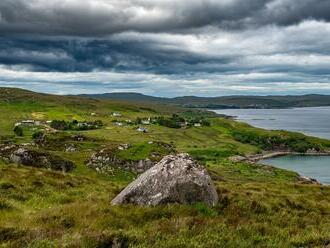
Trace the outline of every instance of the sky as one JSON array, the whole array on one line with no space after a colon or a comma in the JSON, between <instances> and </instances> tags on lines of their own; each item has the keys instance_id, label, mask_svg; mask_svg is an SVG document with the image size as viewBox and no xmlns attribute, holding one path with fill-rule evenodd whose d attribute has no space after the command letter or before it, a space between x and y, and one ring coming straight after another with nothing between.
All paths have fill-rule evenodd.
<instances>
[{"instance_id":1,"label":"sky","mask_svg":"<svg viewBox=\"0 0 330 248\"><path fill-rule=\"evenodd\" d=\"M40 92L60 94L100 93L111 92L137 92L151 95L168 97L188 95L207 96L236 95L271 95L306 94L315 93L330 94L330 0L28 0L0 0L0 87L18 87Z\"/></svg>"}]
</instances>

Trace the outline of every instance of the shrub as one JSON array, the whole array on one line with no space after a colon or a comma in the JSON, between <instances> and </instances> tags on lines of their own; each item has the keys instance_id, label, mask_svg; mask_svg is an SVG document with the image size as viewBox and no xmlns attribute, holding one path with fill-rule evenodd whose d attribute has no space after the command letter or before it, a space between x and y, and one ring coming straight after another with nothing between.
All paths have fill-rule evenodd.
<instances>
[{"instance_id":1,"label":"shrub","mask_svg":"<svg viewBox=\"0 0 330 248\"><path fill-rule=\"evenodd\" d=\"M56 247L54 243L50 240L46 239L42 240L36 240L32 242L28 245L28 248L54 248Z\"/></svg>"},{"instance_id":2,"label":"shrub","mask_svg":"<svg viewBox=\"0 0 330 248\"><path fill-rule=\"evenodd\" d=\"M68 121L69 122L62 120L53 120L50 125L53 128L57 130L63 130L61 131L70 130L74 130L78 131L87 130L91 130L100 128L103 124L101 120L97 120L92 122L85 121L81 122L76 121L78 120Z\"/></svg>"},{"instance_id":3,"label":"shrub","mask_svg":"<svg viewBox=\"0 0 330 248\"><path fill-rule=\"evenodd\" d=\"M238 141L243 143L247 143L252 145L257 146L265 150L290 150L303 153L308 151L309 149L313 149L316 151L321 151L323 146L313 141L302 135L286 133L287 132L279 133L281 134L267 132L267 133L260 132L252 130L234 130L232 133L233 138Z\"/></svg>"},{"instance_id":4,"label":"shrub","mask_svg":"<svg viewBox=\"0 0 330 248\"><path fill-rule=\"evenodd\" d=\"M15 186L11 183L7 182L4 182L0 183L0 190L7 190L15 188Z\"/></svg>"},{"instance_id":5,"label":"shrub","mask_svg":"<svg viewBox=\"0 0 330 248\"><path fill-rule=\"evenodd\" d=\"M35 142L35 143L39 143L38 144L44 143L45 139L45 136L43 132L39 131L38 131L34 133L33 133L32 137Z\"/></svg>"},{"instance_id":6,"label":"shrub","mask_svg":"<svg viewBox=\"0 0 330 248\"><path fill-rule=\"evenodd\" d=\"M69 126L67 122L63 120L53 120L50 125L53 128L57 130L68 130L69 128Z\"/></svg>"},{"instance_id":7,"label":"shrub","mask_svg":"<svg viewBox=\"0 0 330 248\"><path fill-rule=\"evenodd\" d=\"M5 242L6 242L18 239L24 235L24 232L16 229L14 228L0 227L0 243Z\"/></svg>"},{"instance_id":8,"label":"shrub","mask_svg":"<svg viewBox=\"0 0 330 248\"><path fill-rule=\"evenodd\" d=\"M210 217L214 217L218 215L217 211L207 206L203 203L196 203L193 207L197 212L200 215Z\"/></svg>"},{"instance_id":9,"label":"shrub","mask_svg":"<svg viewBox=\"0 0 330 248\"><path fill-rule=\"evenodd\" d=\"M21 136L19 137L23 136L23 128L19 126L17 126L14 128L14 132L17 136Z\"/></svg>"},{"instance_id":10,"label":"shrub","mask_svg":"<svg viewBox=\"0 0 330 248\"><path fill-rule=\"evenodd\" d=\"M13 208L11 204L6 201L2 199L0 199L0 211L3 210L9 210Z\"/></svg>"},{"instance_id":11,"label":"shrub","mask_svg":"<svg viewBox=\"0 0 330 248\"><path fill-rule=\"evenodd\" d=\"M201 122L202 126L210 126L211 125L210 121L206 119L202 119Z\"/></svg>"}]
</instances>

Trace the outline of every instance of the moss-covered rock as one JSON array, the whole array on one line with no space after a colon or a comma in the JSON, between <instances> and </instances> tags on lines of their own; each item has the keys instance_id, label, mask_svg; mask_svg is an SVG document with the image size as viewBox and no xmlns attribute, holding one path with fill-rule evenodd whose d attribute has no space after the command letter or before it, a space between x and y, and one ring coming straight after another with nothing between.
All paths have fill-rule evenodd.
<instances>
[{"instance_id":1,"label":"moss-covered rock","mask_svg":"<svg viewBox=\"0 0 330 248\"><path fill-rule=\"evenodd\" d=\"M3 146L0 150L0 157L9 162L33 167L50 169L54 170L67 172L71 171L75 168L75 164L72 162L64 159L56 155L53 155L49 153L35 150L31 148L12 145L10 146Z\"/></svg>"},{"instance_id":2,"label":"moss-covered rock","mask_svg":"<svg viewBox=\"0 0 330 248\"><path fill-rule=\"evenodd\" d=\"M134 145L126 144L122 144L118 146L114 146L102 149L94 153L86 163L87 166L96 170L100 172L107 173L113 173L116 169L126 170L135 173L142 173L147 170L153 166L162 159L162 157L166 155L175 153L175 149L172 145L161 142L151 142Z\"/></svg>"}]
</instances>

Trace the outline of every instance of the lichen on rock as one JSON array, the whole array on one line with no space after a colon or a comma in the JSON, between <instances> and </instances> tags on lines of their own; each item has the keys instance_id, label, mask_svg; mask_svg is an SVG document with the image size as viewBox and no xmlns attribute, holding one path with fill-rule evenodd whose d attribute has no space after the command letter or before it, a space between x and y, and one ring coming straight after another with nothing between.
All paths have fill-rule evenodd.
<instances>
[{"instance_id":1,"label":"lichen on rock","mask_svg":"<svg viewBox=\"0 0 330 248\"><path fill-rule=\"evenodd\" d=\"M177 155L170 155L165 157L157 164L145 172L129 185L118 195L110 202L114 205L123 204L152 205L151 206L170 203L191 204L202 202L209 206L214 206L218 201L218 196L216 190L206 169L195 161L187 154L179 154Z\"/></svg>"},{"instance_id":2,"label":"lichen on rock","mask_svg":"<svg viewBox=\"0 0 330 248\"><path fill-rule=\"evenodd\" d=\"M71 171L75 168L75 164L73 162L64 159L58 156L45 152L37 151L31 148L14 145L8 146L0 146L0 157L6 161L9 162L33 167L49 169L67 172Z\"/></svg>"}]
</instances>

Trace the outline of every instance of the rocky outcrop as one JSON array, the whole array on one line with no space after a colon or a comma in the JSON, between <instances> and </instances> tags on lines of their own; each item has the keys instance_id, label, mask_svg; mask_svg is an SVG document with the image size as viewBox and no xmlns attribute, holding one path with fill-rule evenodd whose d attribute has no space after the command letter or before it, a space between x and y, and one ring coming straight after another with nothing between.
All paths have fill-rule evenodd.
<instances>
[{"instance_id":1,"label":"rocky outcrop","mask_svg":"<svg viewBox=\"0 0 330 248\"><path fill-rule=\"evenodd\" d=\"M77 146L74 144L65 144L65 152L71 153L76 152L79 150Z\"/></svg>"},{"instance_id":2,"label":"rocky outcrop","mask_svg":"<svg viewBox=\"0 0 330 248\"><path fill-rule=\"evenodd\" d=\"M298 181L302 184L310 184L319 185L323 185L320 182L313 178L303 176L299 176Z\"/></svg>"},{"instance_id":3,"label":"rocky outcrop","mask_svg":"<svg viewBox=\"0 0 330 248\"><path fill-rule=\"evenodd\" d=\"M103 149L98 152L93 154L87 162L86 165L91 168L95 169L97 171L102 173L106 173L110 174L114 172L114 170L119 169L130 171L138 174L142 173L150 168L156 164L148 158L137 161L124 160L113 154L113 152L106 149Z\"/></svg>"},{"instance_id":4,"label":"rocky outcrop","mask_svg":"<svg viewBox=\"0 0 330 248\"><path fill-rule=\"evenodd\" d=\"M171 154L174 152L174 147L166 143L158 142L151 143L159 147L163 150L163 155L157 151L153 151L145 158L137 160L132 160L126 157L121 156L120 153L123 151L128 150L133 147L129 144L122 144L118 146L114 147L110 147L102 149L92 154L90 158L86 161L86 165L90 168L94 169L99 172L104 173L110 174L119 169L129 171L135 173L140 174L144 172L152 167L161 160L164 155Z\"/></svg>"},{"instance_id":5,"label":"rocky outcrop","mask_svg":"<svg viewBox=\"0 0 330 248\"><path fill-rule=\"evenodd\" d=\"M237 155L235 156L233 156L229 157L229 160L233 162L242 162L246 160L247 160L247 158L243 156Z\"/></svg>"},{"instance_id":6,"label":"rocky outcrop","mask_svg":"<svg viewBox=\"0 0 330 248\"><path fill-rule=\"evenodd\" d=\"M75 167L74 163L70 161L61 158L61 157L57 156L44 152L37 151L30 148L13 145L11 146L5 146L0 148L0 157L5 160L9 162L33 167L50 169L54 170L67 172L72 171Z\"/></svg>"},{"instance_id":7,"label":"rocky outcrop","mask_svg":"<svg viewBox=\"0 0 330 248\"><path fill-rule=\"evenodd\" d=\"M214 206L218 200L218 196L215 188L205 168L198 164L187 154L181 154L177 155L170 155L165 157L157 164L145 172L129 185L116 197L110 202L114 205L123 204L152 205L151 206L170 203L191 204L201 202L206 204L209 206Z\"/></svg>"},{"instance_id":8,"label":"rocky outcrop","mask_svg":"<svg viewBox=\"0 0 330 248\"><path fill-rule=\"evenodd\" d=\"M284 156L289 155L313 156L330 156L330 151L318 151L311 149L305 152L304 152L284 151L286 150L280 151L269 151L258 154L249 155L245 156L240 156L240 155L229 157L229 160L233 162L241 162L256 163L262 160L271 158Z\"/></svg>"}]
</instances>

